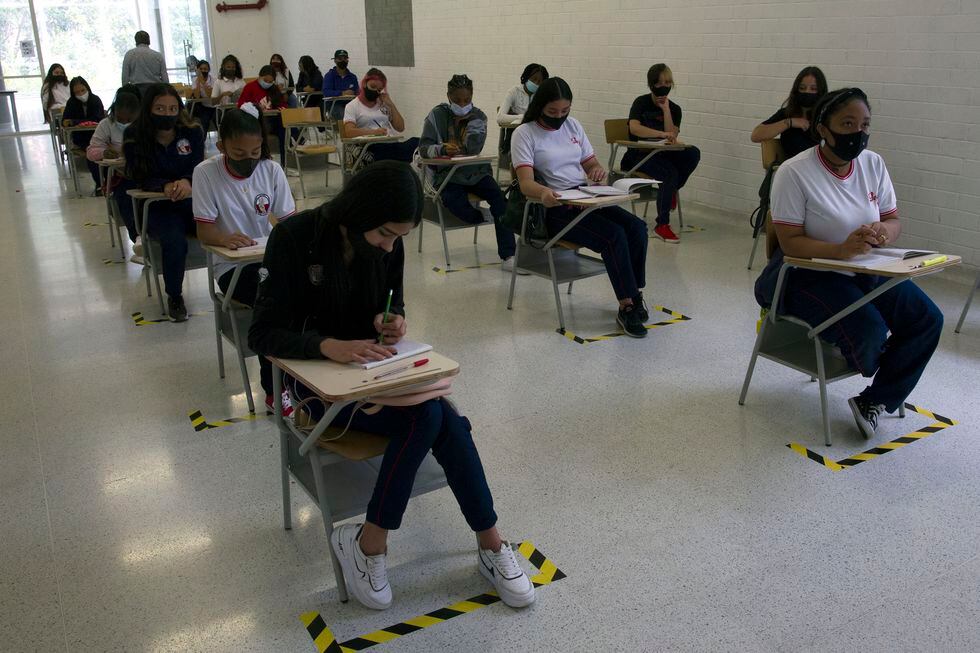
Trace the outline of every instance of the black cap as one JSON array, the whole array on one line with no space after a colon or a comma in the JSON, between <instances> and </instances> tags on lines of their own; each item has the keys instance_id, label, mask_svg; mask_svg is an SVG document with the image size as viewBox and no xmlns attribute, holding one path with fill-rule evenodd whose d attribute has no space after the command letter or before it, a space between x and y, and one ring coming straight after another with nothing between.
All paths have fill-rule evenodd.
<instances>
[{"instance_id":1,"label":"black cap","mask_svg":"<svg viewBox=\"0 0 980 653\"><path fill-rule=\"evenodd\" d=\"M340 49L342 50L336 50L334 55L334 59L341 57L347 57L349 58L348 52L345 50Z\"/></svg>"}]
</instances>

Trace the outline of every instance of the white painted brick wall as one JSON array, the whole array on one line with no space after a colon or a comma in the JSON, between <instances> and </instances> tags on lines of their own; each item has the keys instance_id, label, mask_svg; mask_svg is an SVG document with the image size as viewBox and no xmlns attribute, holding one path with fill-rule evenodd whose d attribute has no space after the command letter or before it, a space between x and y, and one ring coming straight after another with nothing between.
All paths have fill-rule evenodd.
<instances>
[{"instance_id":1,"label":"white painted brick wall","mask_svg":"<svg viewBox=\"0 0 980 653\"><path fill-rule=\"evenodd\" d=\"M242 10L218 13L214 7L225 0L208 0L207 5L212 44L213 59L211 63L213 76L217 77L221 60L228 54L234 54L242 64L244 77L255 77L262 66L268 64L274 45L285 41L281 39L274 40L270 27L274 8L283 9L285 5L298 6L302 3L279 0L260 10ZM291 62L290 67L295 68L296 64Z\"/></svg>"},{"instance_id":2,"label":"white painted brick wall","mask_svg":"<svg viewBox=\"0 0 980 653\"><path fill-rule=\"evenodd\" d=\"M455 72L465 72L476 81L475 103L491 114L527 62L538 61L569 82L576 96L572 113L584 124L604 163L608 157L602 127L604 118L625 117L633 97L645 91L645 71L651 64L665 60L673 69L677 86L671 97L684 108L683 138L702 148L702 163L685 190L687 199L747 215L755 205L761 176L759 149L748 140L751 129L778 108L799 68L811 63L822 67L832 88L856 84L870 94L874 116L871 147L883 155L895 182L908 246L929 245L962 255L975 266L980 260L980 0L753 0L540 0L534 3L511 0L414 0L416 68L386 69L392 93L414 135L429 109L444 97L446 80ZM272 40L293 65L301 54L312 54L325 71L335 47L349 49L353 68L360 75L367 69L363 0L276 0Z\"/></svg>"}]
</instances>

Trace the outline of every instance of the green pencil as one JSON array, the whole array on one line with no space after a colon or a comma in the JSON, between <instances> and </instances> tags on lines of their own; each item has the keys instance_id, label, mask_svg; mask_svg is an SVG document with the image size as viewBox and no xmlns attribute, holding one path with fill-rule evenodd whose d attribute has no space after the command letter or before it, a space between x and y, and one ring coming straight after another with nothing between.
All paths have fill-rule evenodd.
<instances>
[{"instance_id":1,"label":"green pencil","mask_svg":"<svg viewBox=\"0 0 980 653\"><path fill-rule=\"evenodd\" d=\"M386 307L383 318L382 327L387 323L387 319L389 314L393 293L393 289L390 289L389 292ZM378 344L383 344L384 338L383 330L379 335L378 340Z\"/></svg>"}]
</instances>

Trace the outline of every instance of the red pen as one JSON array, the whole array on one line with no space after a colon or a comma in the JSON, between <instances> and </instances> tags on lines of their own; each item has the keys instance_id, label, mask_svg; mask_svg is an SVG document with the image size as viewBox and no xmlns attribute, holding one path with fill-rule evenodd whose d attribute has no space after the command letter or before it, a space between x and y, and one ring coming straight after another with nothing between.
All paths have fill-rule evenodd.
<instances>
[{"instance_id":1,"label":"red pen","mask_svg":"<svg viewBox=\"0 0 980 653\"><path fill-rule=\"evenodd\" d=\"M379 379L415 368L420 367L428 363L430 359L424 358L426 359L421 359L410 364L399 367L385 372L374 377L374 381Z\"/></svg>"}]
</instances>

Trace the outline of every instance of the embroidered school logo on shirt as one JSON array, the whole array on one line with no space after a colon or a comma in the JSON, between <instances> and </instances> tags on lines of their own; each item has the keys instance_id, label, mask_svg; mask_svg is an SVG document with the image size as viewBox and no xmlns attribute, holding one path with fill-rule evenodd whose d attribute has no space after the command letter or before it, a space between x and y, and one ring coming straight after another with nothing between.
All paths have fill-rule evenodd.
<instances>
[{"instance_id":1,"label":"embroidered school logo on shirt","mask_svg":"<svg viewBox=\"0 0 980 653\"><path fill-rule=\"evenodd\" d=\"M571 136L570 141L573 144L579 145L581 144L580 140L576 137L575 136Z\"/></svg>"},{"instance_id":2,"label":"embroidered school logo on shirt","mask_svg":"<svg viewBox=\"0 0 980 653\"><path fill-rule=\"evenodd\" d=\"M191 153L192 149L190 143L187 139L181 139L177 142L176 147L178 154L183 155L187 155Z\"/></svg>"},{"instance_id":3,"label":"embroidered school logo on shirt","mask_svg":"<svg viewBox=\"0 0 980 653\"><path fill-rule=\"evenodd\" d=\"M869 201L872 203L878 204L879 199L877 195L874 191L870 191L868 197L869 195Z\"/></svg>"},{"instance_id":4,"label":"embroidered school logo on shirt","mask_svg":"<svg viewBox=\"0 0 980 653\"><path fill-rule=\"evenodd\" d=\"M257 215L262 216L267 216L271 205L271 199L268 195L263 193L256 196L254 200L254 205Z\"/></svg>"},{"instance_id":5,"label":"embroidered school logo on shirt","mask_svg":"<svg viewBox=\"0 0 980 653\"><path fill-rule=\"evenodd\" d=\"M322 265L312 265L308 267L308 274L310 282L315 286L321 285L324 277Z\"/></svg>"}]
</instances>

